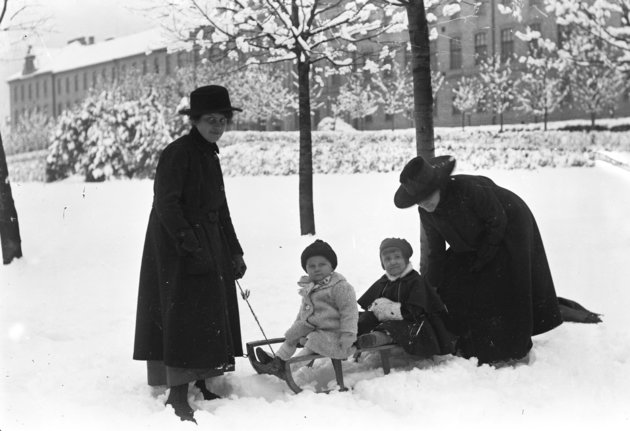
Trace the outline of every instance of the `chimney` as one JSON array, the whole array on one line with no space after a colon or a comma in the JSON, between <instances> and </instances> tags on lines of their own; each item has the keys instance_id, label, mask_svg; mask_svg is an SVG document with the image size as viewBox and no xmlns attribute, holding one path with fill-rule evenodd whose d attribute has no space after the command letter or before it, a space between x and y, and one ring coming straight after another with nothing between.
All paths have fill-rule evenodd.
<instances>
[{"instance_id":1,"label":"chimney","mask_svg":"<svg viewBox=\"0 0 630 431\"><path fill-rule=\"evenodd\" d=\"M32 52L32 46L29 45L28 48L27 53L24 60L24 64L22 74L25 75L31 74L36 71L34 61L35 60L35 56Z\"/></svg>"}]
</instances>

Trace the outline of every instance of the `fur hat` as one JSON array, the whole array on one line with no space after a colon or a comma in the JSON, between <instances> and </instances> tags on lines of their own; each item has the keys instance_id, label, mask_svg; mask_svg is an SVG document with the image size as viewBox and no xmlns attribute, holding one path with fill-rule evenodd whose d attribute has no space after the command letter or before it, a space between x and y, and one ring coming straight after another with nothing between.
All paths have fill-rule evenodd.
<instances>
[{"instance_id":1,"label":"fur hat","mask_svg":"<svg viewBox=\"0 0 630 431\"><path fill-rule=\"evenodd\" d=\"M190 109L181 109L178 113L182 115L202 115L212 113L230 111L241 111L243 109L231 106L228 90L224 87L217 85L209 85L207 86L200 87L191 92L190 97Z\"/></svg>"},{"instance_id":2,"label":"fur hat","mask_svg":"<svg viewBox=\"0 0 630 431\"><path fill-rule=\"evenodd\" d=\"M407 240L399 238L385 238L381 243L379 250L379 258L383 251L390 248L395 248L401 251L404 258L405 258L408 262L413 253L413 250L410 244Z\"/></svg>"},{"instance_id":3,"label":"fur hat","mask_svg":"<svg viewBox=\"0 0 630 431\"><path fill-rule=\"evenodd\" d=\"M309 258L315 256L321 256L325 258L329 261L331 265L333 270L337 267L337 257L334 251L329 244L319 239L314 242L305 248L301 255L301 263L302 267L306 272L306 263Z\"/></svg>"},{"instance_id":4,"label":"fur hat","mask_svg":"<svg viewBox=\"0 0 630 431\"><path fill-rule=\"evenodd\" d=\"M394 196L394 202L397 208L407 208L412 206L428 196L443 185L447 181L455 166L455 159L451 156L441 156L432 158L428 161L421 157L414 158L405 165L400 175L400 185Z\"/></svg>"}]
</instances>

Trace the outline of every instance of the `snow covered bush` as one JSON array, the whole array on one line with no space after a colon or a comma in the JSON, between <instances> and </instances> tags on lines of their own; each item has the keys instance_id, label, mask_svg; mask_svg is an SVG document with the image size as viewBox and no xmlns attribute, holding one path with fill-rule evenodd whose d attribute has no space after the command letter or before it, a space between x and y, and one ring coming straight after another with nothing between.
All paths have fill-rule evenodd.
<instances>
[{"instance_id":1,"label":"snow covered bush","mask_svg":"<svg viewBox=\"0 0 630 431\"><path fill-rule=\"evenodd\" d=\"M83 175L86 181L101 181L106 179L122 177L148 177L154 172L161 149L172 140L172 129L183 127L179 123L167 123L168 114L155 93L151 91L143 97L133 100L126 99L121 92L114 90L105 90L98 94L94 94L87 98L78 109L64 112L59 120L52 137L47 160L46 177L47 181L52 181L76 174Z\"/></svg>"}]
</instances>

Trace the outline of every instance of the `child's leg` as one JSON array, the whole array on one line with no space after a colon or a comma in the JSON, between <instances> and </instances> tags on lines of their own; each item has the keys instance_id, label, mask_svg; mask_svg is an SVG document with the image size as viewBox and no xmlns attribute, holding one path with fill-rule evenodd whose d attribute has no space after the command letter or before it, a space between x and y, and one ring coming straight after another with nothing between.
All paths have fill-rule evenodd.
<instances>
[{"instance_id":1,"label":"child's leg","mask_svg":"<svg viewBox=\"0 0 630 431\"><path fill-rule=\"evenodd\" d=\"M377 330L366 334L360 335L357 340L357 344L359 348L367 348L380 346L388 344L393 343L394 339L388 334Z\"/></svg>"},{"instance_id":2,"label":"child's leg","mask_svg":"<svg viewBox=\"0 0 630 431\"><path fill-rule=\"evenodd\" d=\"M278 357L284 361L285 361L291 358L296 351L297 349L297 344L295 344L289 343L285 341L276 352L276 357Z\"/></svg>"},{"instance_id":3,"label":"child's leg","mask_svg":"<svg viewBox=\"0 0 630 431\"><path fill-rule=\"evenodd\" d=\"M369 333L377 327L380 323L376 317L373 312L369 311L359 312L358 327L358 335L365 334Z\"/></svg>"}]
</instances>

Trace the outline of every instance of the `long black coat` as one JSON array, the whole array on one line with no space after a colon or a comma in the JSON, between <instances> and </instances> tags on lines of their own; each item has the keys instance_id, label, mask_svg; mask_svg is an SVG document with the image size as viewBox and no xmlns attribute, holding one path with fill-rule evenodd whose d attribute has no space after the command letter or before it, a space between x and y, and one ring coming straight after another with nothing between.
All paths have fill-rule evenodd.
<instances>
[{"instance_id":1,"label":"long black coat","mask_svg":"<svg viewBox=\"0 0 630 431\"><path fill-rule=\"evenodd\" d=\"M232 255L243 253L234 230L227 204L217 145L204 140L194 127L190 133L169 144L161 153L154 182L154 198L148 224L141 267L134 350L134 360L163 360L168 367L214 369L225 371L234 370L234 356L243 356L237 299L234 282ZM183 251L179 245L182 233L191 229L203 250L196 257Z\"/></svg>"},{"instance_id":2,"label":"long black coat","mask_svg":"<svg viewBox=\"0 0 630 431\"><path fill-rule=\"evenodd\" d=\"M413 270L404 276L392 281L385 275L376 281L357 301L364 311L378 298L385 298L401 304L401 313L404 320L379 322L371 312L364 312L360 314L358 333L360 335L375 330L386 332L394 339L395 343L401 345L408 353L424 357L454 353L454 337L446 328L447 311L444 304L436 292L417 271Z\"/></svg>"},{"instance_id":3,"label":"long black coat","mask_svg":"<svg viewBox=\"0 0 630 431\"><path fill-rule=\"evenodd\" d=\"M562 323L554 286L541 236L533 214L523 200L511 191L498 186L488 178L480 176L453 175L441 190L441 199L435 211L430 213L419 207L422 229L421 270L436 287L454 323L451 329L462 335L460 346L464 356L476 356L483 363L520 358L527 354L532 345L531 336L551 330ZM479 252L487 243L499 247L493 259L478 272L470 270Z\"/></svg>"}]
</instances>

